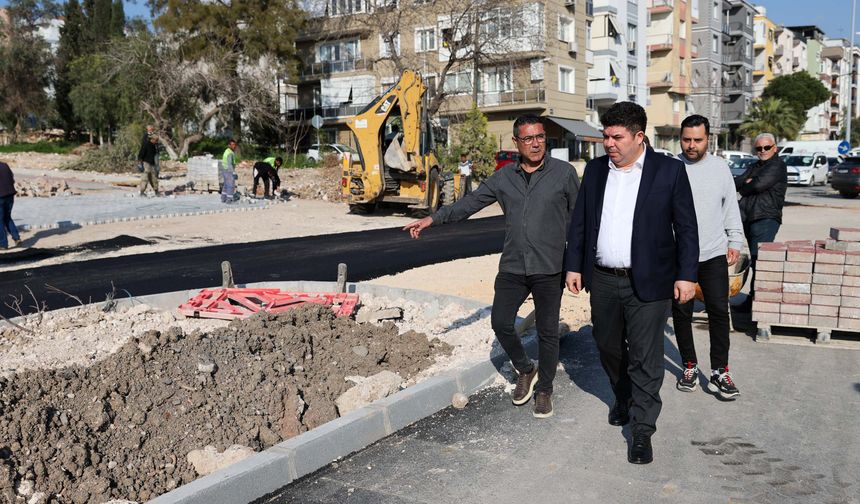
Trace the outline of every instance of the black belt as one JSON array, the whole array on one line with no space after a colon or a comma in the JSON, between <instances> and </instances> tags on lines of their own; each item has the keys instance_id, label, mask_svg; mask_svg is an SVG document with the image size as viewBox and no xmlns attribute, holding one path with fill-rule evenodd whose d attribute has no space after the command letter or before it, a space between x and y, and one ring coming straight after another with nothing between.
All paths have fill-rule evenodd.
<instances>
[{"instance_id":1,"label":"black belt","mask_svg":"<svg viewBox=\"0 0 860 504\"><path fill-rule=\"evenodd\" d=\"M629 268L618 268L606 267L599 265L595 265L595 269L604 273L605 273L620 277L628 277L632 276L632 270Z\"/></svg>"}]
</instances>

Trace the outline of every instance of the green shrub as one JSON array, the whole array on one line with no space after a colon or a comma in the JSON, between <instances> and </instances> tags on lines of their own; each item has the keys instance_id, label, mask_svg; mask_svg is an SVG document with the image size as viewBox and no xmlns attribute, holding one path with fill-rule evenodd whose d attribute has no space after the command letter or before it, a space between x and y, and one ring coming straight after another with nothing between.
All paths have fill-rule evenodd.
<instances>
[{"instance_id":1,"label":"green shrub","mask_svg":"<svg viewBox=\"0 0 860 504\"><path fill-rule=\"evenodd\" d=\"M35 143L17 143L0 146L0 153L32 152L50 154L69 154L81 144L67 141L40 141Z\"/></svg>"},{"instance_id":2,"label":"green shrub","mask_svg":"<svg viewBox=\"0 0 860 504\"><path fill-rule=\"evenodd\" d=\"M144 131L144 126L136 124L131 124L120 129L113 144L100 146L100 148L87 151L80 159L66 164L62 168L74 170L87 170L108 173L122 173L137 172L137 157Z\"/></svg>"}]
</instances>

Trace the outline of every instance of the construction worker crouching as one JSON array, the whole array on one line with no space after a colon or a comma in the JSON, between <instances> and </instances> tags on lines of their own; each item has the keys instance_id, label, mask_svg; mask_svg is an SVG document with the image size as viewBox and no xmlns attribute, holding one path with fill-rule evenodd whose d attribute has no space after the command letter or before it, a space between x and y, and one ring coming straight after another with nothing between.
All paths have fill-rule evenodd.
<instances>
[{"instance_id":1,"label":"construction worker crouching","mask_svg":"<svg viewBox=\"0 0 860 504\"><path fill-rule=\"evenodd\" d=\"M269 157L261 161L256 162L254 166L254 177L253 181L252 194L256 196L259 182L262 178L264 187L264 197L268 199L275 195L280 187L280 180L277 171L283 164L283 159L280 157ZM270 180L272 185L272 192L270 196L269 192Z\"/></svg>"}]
</instances>

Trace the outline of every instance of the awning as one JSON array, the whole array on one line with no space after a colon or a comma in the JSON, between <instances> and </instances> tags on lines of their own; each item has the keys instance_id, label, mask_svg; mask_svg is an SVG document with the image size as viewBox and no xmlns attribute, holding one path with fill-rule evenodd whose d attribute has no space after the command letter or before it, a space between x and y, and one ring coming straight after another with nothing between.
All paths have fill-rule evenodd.
<instances>
[{"instance_id":1,"label":"awning","mask_svg":"<svg viewBox=\"0 0 860 504\"><path fill-rule=\"evenodd\" d=\"M586 121L554 117L551 116L546 118L562 128L579 138L595 142L602 142L603 138L603 135L601 131L585 122Z\"/></svg>"}]
</instances>

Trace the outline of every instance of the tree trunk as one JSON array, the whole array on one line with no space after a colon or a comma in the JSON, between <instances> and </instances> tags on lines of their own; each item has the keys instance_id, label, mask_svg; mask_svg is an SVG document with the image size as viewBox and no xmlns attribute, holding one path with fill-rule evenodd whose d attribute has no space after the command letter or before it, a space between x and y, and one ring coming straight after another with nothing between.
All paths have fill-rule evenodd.
<instances>
[{"instance_id":1,"label":"tree trunk","mask_svg":"<svg viewBox=\"0 0 860 504\"><path fill-rule=\"evenodd\" d=\"M195 133L187 137L183 140L181 149L180 156L187 157L190 149L190 145L199 141L203 138L203 135L199 133Z\"/></svg>"}]
</instances>

